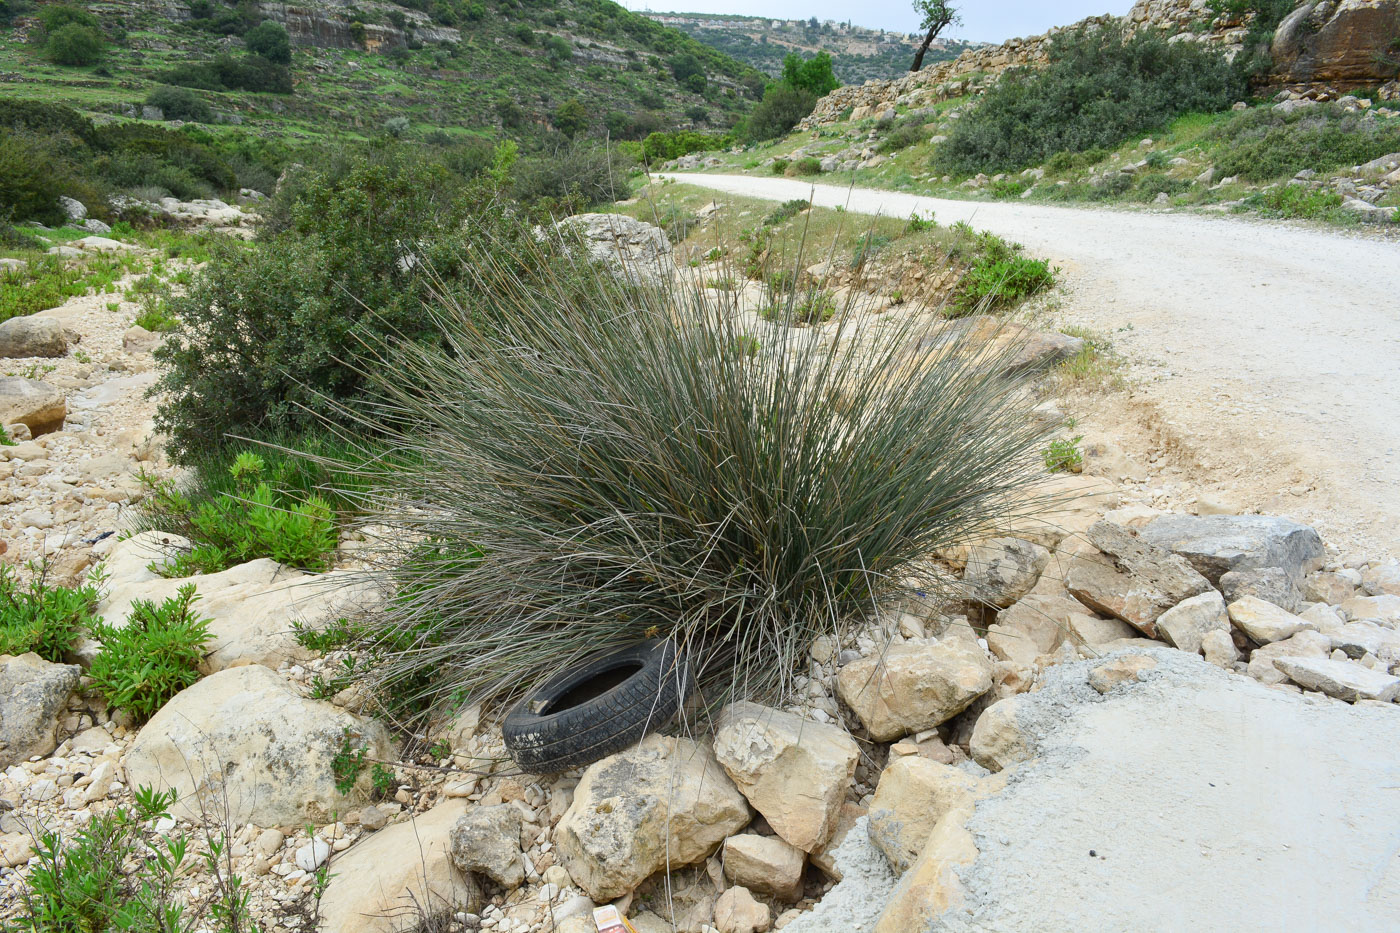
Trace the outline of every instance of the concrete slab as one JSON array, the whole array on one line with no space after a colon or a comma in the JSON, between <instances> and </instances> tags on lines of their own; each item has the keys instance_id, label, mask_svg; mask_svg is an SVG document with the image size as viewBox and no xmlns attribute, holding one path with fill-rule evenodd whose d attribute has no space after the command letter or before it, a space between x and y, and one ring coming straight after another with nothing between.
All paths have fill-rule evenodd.
<instances>
[{"instance_id":1,"label":"concrete slab","mask_svg":"<svg viewBox=\"0 0 1400 933\"><path fill-rule=\"evenodd\" d=\"M1361 706L1278 691L1173 650L1152 650L1156 668L1102 696L1088 686L1088 674L1101 660L1052 668L1043 689L1028 696L1016 720L1039 756L1017 767L1004 791L980 802L968 824L981 854L960 872L962 903L934 920L928 931L1066 931L1108 933L1127 931L1348 931L1400 929L1400 706Z\"/></svg>"}]
</instances>

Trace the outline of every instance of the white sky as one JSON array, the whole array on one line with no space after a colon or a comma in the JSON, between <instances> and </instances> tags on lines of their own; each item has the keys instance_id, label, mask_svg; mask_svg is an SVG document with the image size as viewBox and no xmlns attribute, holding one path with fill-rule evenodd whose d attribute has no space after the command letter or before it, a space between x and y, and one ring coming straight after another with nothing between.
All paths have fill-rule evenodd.
<instances>
[{"instance_id":1,"label":"white sky","mask_svg":"<svg viewBox=\"0 0 1400 933\"><path fill-rule=\"evenodd\" d=\"M831 0L618 0L632 10L727 13L788 19L805 19L815 16L820 20L851 21L856 25L905 32L917 31L919 20L908 0L869 0L861 4ZM1000 42L1013 37L1022 37L1042 33L1052 26L1067 25L1088 16L1106 13L1125 14L1132 5L1132 0L994 0L987 2L969 1L958 5L965 24L947 34L952 37L976 41Z\"/></svg>"}]
</instances>

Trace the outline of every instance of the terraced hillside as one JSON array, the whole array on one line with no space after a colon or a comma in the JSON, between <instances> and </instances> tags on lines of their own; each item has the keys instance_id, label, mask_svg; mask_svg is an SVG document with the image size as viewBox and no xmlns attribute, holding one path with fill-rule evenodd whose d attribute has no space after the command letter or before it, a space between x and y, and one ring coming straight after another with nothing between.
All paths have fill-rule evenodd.
<instances>
[{"instance_id":1,"label":"terraced hillside","mask_svg":"<svg viewBox=\"0 0 1400 933\"><path fill-rule=\"evenodd\" d=\"M755 70L680 33L605 0L567 0L557 3L503 0L436 0L411 6L368 1L352 5L310 0L295 5L211 0L106 0L86 6L99 20L107 45L99 61L80 67L53 64L33 40L43 32L37 15L51 5L12 0L0 6L0 96L63 102L89 112L139 116L147 98L175 69L203 66L221 56L242 57L246 30L263 19L284 25L291 38L291 93L217 89L217 84L182 81L212 108L216 124L240 124L262 135L306 140L328 135L374 135L392 121L395 133L505 134L522 139L545 136L549 130L626 137L679 126L728 127L748 110L764 79Z\"/></svg>"}]
</instances>

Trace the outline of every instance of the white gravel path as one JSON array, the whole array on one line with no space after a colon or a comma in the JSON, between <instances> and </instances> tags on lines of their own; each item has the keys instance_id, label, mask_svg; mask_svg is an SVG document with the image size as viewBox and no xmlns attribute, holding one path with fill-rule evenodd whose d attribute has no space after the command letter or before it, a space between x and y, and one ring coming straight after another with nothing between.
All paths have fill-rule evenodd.
<instances>
[{"instance_id":1,"label":"white gravel path","mask_svg":"<svg viewBox=\"0 0 1400 933\"><path fill-rule=\"evenodd\" d=\"M845 205L849 211L906 217L916 210L947 225L962 219L1015 241L1062 267L1066 286L1065 318L1106 334L1130 361L1139 392L1157 403L1170 424L1214 451L1243 485L1258 474L1257 505L1278 491L1279 463L1291 468L1298 498L1285 500L1294 516L1317 524L1332 539L1349 538L1371 551L1400 552L1400 242L1379 235L1206 214L1135 210L1097 210L1022 203L944 200L873 189L836 187L788 179L725 175L672 174L677 181L740 195L782 201L811 196L819 206Z\"/></svg>"}]
</instances>

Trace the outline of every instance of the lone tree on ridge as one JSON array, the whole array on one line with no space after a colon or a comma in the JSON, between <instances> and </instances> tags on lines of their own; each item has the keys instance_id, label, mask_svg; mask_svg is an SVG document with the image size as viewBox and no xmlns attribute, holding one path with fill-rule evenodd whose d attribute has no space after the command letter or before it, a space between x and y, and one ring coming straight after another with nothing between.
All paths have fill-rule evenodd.
<instances>
[{"instance_id":1,"label":"lone tree on ridge","mask_svg":"<svg viewBox=\"0 0 1400 933\"><path fill-rule=\"evenodd\" d=\"M927 33L913 60L910 71L917 72L921 69L924 57L931 44L945 28L961 22L955 7L944 0L913 0L913 9L922 16L921 26Z\"/></svg>"}]
</instances>

